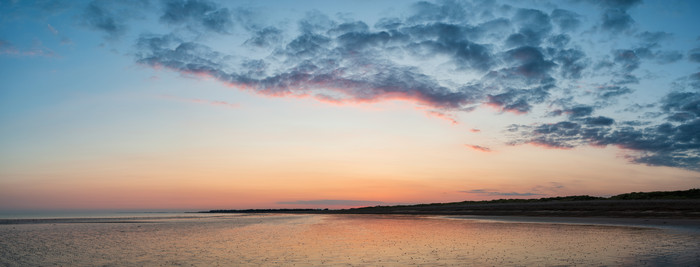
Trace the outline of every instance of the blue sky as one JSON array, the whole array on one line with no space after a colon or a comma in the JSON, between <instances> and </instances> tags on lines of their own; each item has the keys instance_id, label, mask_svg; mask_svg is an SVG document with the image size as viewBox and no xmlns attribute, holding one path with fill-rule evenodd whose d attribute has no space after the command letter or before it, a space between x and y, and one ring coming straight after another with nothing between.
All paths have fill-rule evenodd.
<instances>
[{"instance_id":1,"label":"blue sky","mask_svg":"<svg viewBox=\"0 0 700 267\"><path fill-rule=\"evenodd\" d=\"M0 1L0 184L5 192L2 208L85 208L84 201L95 200L95 207L132 208L189 207L260 207L300 205L421 202L520 196L540 196L583 193L601 195L644 190L681 189L700 186L700 34L697 30L700 3L691 1L239 1L170 0L164 1Z\"/></svg>"}]
</instances>

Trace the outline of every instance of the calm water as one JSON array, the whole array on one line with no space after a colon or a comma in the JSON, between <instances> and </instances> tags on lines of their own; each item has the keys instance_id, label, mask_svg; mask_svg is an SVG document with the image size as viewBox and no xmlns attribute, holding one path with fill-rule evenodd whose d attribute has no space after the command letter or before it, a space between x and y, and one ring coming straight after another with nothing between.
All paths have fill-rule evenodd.
<instances>
[{"instance_id":1,"label":"calm water","mask_svg":"<svg viewBox=\"0 0 700 267\"><path fill-rule=\"evenodd\" d=\"M123 218L146 217L162 217L185 216L195 216L199 215L204 216L211 214L205 214L186 212L168 211L170 212L139 211L0 211L0 219L39 219L62 218Z\"/></svg>"},{"instance_id":2,"label":"calm water","mask_svg":"<svg viewBox=\"0 0 700 267\"><path fill-rule=\"evenodd\" d=\"M51 265L90 266L98 265L119 266L194 265L198 266L319 265L402 266L418 265L521 266L580 265L645 266L700 266L700 232L691 230L578 224L507 222L436 217L356 215L208 215L185 217L155 217L135 220L75 223L69 221L19 224L0 224L0 266L42 266Z\"/></svg>"}]
</instances>

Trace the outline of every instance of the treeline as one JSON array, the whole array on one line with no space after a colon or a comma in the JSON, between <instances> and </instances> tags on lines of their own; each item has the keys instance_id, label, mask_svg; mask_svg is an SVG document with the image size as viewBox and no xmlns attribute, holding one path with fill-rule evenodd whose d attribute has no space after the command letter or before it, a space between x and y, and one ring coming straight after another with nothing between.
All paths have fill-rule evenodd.
<instances>
[{"instance_id":1,"label":"treeline","mask_svg":"<svg viewBox=\"0 0 700 267\"><path fill-rule=\"evenodd\" d=\"M700 199L700 189L689 189L691 190L675 191L666 191L644 192L634 192L622 194L610 197L610 199L621 200L634 200L657 199Z\"/></svg>"},{"instance_id":2,"label":"treeline","mask_svg":"<svg viewBox=\"0 0 700 267\"><path fill-rule=\"evenodd\" d=\"M442 205L465 204L479 204L502 203L524 203L537 202L560 201L581 201L596 200L607 199L603 197L597 197L586 195L578 195L576 196L550 197L545 198L533 199L498 199L494 200L472 201L468 201L448 203L436 203L426 204L410 205L413 206L427 206Z\"/></svg>"},{"instance_id":3,"label":"treeline","mask_svg":"<svg viewBox=\"0 0 700 267\"><path fill-rule=\"evenodd\" d=\"M598 205L600 209L611 209L611 201L620 200L618 205L623 205L626 210L640 207L627 207L625 203L634 203L634 201L627 202L626 200L685 200L700 199L700 189L688 189L690 190L644 192L636 192L621 194L609 197L598 197L586 195L541 198L535 199L503 199L479 201L469 201L446 203L439 203L408 205L384 206L364 207L338 210L320 209L256 209L234 210L217 210L203 211L209 213L287 213L314 214L337 213L384 213L388 214L400 212L409 213L427 213L438 211L447 211L454 210L454 214L469 214L463 209L467 208L473 211L474 209L491 210L503 209L503 207L518 207L519 211L512 211L512 213L522 214L522 209L543 209L546 205L550 210L552 205L569 205L561 209L578 209L576 205L593 206ZM661 211L673 209L664 201L657 201L657 207L644 207L648 209L654 208ZM697 206L690 209L696 211Z\"/></svg>"},{"instance_id":4,"label":"treeline","mask_svg":"<svg viewBox=\"0 0 700 267\"><path fill-rule=\"evenodd\" d=\"M609 197L600 197L585 195L551 197L531 199L502 199L478 201L468 201L445 203L437 203L408 205L386 206L381 206L357 208L358 209L364 209L388 207L408 207L447 206L460 205L483 204L512 203L534 203L541 202L564 201L581 201L604 200L650 200L673 199L700 199L700 189L688 189L690 190L668 191L640 192L636 192L621 194Z\"/></svg>"},{"instance_id":5,"label":"treeline","mask_svg":"<svg viewBox=\"0 0 700 267\"><path fill-rule=\"evenodd\" d=\"M231 209L233 210L217 210L203 211L203 213L314 213L318 212L329 209L249 209L237 210Z\"/></svg>"}]
</instances>

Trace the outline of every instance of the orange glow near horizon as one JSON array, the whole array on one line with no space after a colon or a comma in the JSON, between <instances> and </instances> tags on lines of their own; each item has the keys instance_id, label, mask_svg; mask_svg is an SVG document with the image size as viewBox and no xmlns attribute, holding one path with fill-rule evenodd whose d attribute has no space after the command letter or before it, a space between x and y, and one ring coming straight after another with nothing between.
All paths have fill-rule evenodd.
<instances>
[{"instance_id":1,"label":"orange glow near horizon","mask_svg":"<svg viewBox=\"0 0 700 267\"><path fill-rule=\"evenodd\" d=\"M380 201L384 205L426 203L523 197L471 194L462 191L479 190L542 194L531 197L561 196L592 193L613 194L637 191L668 189L672 190L687 189L688 185L670 183L642 184L635 186L633 181L648 181L658 175L668 175L675 172L678 179L691 174L675 170L649 167L643 172L631 172L633 168L627 168L628 177L617 177L616 173L624 172L617 163L606 166L595 162L605 153L599 149L580 149L578 154L572 156L561 150L538 150L532 147L521 146L516 149L490 155L476 165L470 162L482 157L465 151L461 145L448 150L413 152L410 148L395 152L393 161L387 158L388 154L382 154L383 162L371 163L378 158L360 154L342 156L303 156L301 152L290 154L301 158L289 158L283 154L273 158L239 157L228 158L223 155L210 154L206 157L191 155L192 158L208 158L200 161L181 160L146 162L138 165L134 162L94 163L93 170L79 173L68 167L62 171L54 170L54 178L37 183L29 179L5 184L0 191L1 208L28 209L169 209L196 210L266 208L348 208L357 205L335 205L279 204L283 202L318 200ZM602 184L609 184L612 177L619 184L603 191L598 188ZM105 173L101 170L128 165L133 167ZM552 176L557 176L561 188L550 185ZM621 162L625 159L603 156L605 160ZM561 169L550 169L550 164L566 167ZM272 163L276 164L275 168L265 168ZM508 164L509 168L502 168L502 164Z\"/></svg>"}]
</instances>

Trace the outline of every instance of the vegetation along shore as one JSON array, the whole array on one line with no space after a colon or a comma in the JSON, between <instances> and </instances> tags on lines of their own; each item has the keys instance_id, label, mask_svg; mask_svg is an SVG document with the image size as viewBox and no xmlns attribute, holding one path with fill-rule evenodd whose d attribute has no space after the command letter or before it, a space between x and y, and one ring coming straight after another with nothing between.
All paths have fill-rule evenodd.
<instances>
[{"instance_id":1,"label":"vegetation along shore","mask_svg":"<svg viewBox=\"0 0 700 267\"><path fill-rule=\"evenodd\" d=\"M431 215L488 215L511 216L598 217L657 218L679 218L700 219L700 188L679 191L634 192L607 197L597 197L585 195L577 196L554 197L534 199L503 199L484 201L471 201L409 205L377 206L346 209L258 209L236 210L212 210L203 212L210 213L288 213L311 214L398 214Z\"/></svg>"}]
</instances>

